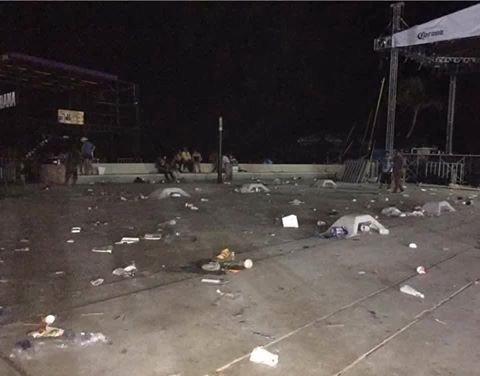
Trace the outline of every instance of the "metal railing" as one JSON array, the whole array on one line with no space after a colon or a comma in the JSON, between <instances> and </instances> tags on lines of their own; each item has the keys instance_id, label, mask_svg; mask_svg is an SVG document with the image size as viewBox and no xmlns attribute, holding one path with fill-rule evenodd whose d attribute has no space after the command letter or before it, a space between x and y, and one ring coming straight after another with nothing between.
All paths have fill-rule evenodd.
<instances>
[{"instance_id":1,"label":"metal railing","mask_svg":"<svg viewBox=\"0 0 480 376\"><path fill-rule=\"evenodd\" d=\"M480 155L448 154L420 154L411 153L404 154L406 161L406 180L410 182L417 182L441 184L459 184L478 185L480 182Z\"/></svg>"}]
</instances>

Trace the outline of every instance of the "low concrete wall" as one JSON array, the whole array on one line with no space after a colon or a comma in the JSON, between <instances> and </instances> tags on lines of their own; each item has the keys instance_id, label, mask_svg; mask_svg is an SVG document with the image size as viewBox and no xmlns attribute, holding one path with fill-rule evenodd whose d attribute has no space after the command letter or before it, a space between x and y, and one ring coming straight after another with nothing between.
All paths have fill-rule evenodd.
<instances>
[{"instance_id":1,"label":"low concrete wall","mask_svg":"<svg viewBox=\"0 0 480 376\"><path fill-rule=\"evenodd\" d=\"M255 174L270 173L268 174L277 173L304 174L316 174L324 176L331 176L340 175L344 165L336 164L273 164L269 165L265 164L239 164L240 170ZM154 174L158 173L154 163L101 163L94 165L98 167L105 169L104 175L139 175ZM212 168L212 165L208 163L201 163L201 172L206 173L211 172Z\"/></svg>"}]
</instances>

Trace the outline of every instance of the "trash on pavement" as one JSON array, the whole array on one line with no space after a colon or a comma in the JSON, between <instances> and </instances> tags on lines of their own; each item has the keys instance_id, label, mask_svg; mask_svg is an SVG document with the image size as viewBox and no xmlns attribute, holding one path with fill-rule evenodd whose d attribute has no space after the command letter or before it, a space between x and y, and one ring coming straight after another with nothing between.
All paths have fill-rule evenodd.
<instances>
[{"instance_id":1,"label":"trash on pavement","mask_svg":"<svg viewBox=\"0 0 480 376\"><path fill-rule=\"evenodd\" d=\"M71 232L72 233L80 233L81 231L81 227L72 227Z\"/></svg>"},{"instance_id":2,"label":"trash on pavement","mask_svg":"<svg viewBox=\"0 0 480 376\"><path fill-rule=\"evenodd\" d=\"M247 193L266 192L270 192L270 190L263 184L253 183L255 184L245 184L240 187L239 192L242 193Z\"/></svg>"},{"instance_id":3,"label":"trash on pavement","mask_svg":"<svg viewBox=\"0 0 480 376\"><path fill-rule=\"evenodd\" d=\"M67 243L71 244L75 242L73 239L69 239L65 241L67 242L65 243Z\"/></svg>"},{"instance_id":4,"label":"trash on pavement","mask_svg":"<svg viewBox=\"0 0 480 376\"><path fill-rule=\"evenodd\" d=\"M121 196L120 199L122 201L127 201L127 198L123 196Z\"/></svg>"},{"instance_id":5,"label":"trash on pavement","mask_svg":"<svg viewBox=\"0 0 480 376\"><path fill-rule=\"evenodd\" d=\"M196 211L200 209L191 203L185 203L185 207L190 208L188 209Z\"/></svg>"},{"instance_id":6,"label":"trash on pavement","mask_svg":"<svg viewBox=\"0 0 480 376\"><path fill-rule=\"evenodd\" d=\"M418 247L416 243L409 243L409 248L415 249L419 248Z\"/></svg>"},{"instance_id":7,"label":"trash on pavement","mask_svg":"<svg viewBox=\"0 0 480 376\"><path fill-rule=\"evenodd\" d=\"M426 274L426 268L423 266L418 266L416 269L417 273L422 275L425 274Z\"/></svg>"},{"instance_id":8,"label":"trash on pavement","mask_svg":"<svg viewBox=\"0 0 480 376\"><path fill-rule=\"evenodd\" d=\"M43 325L37 330L29 332L28 335L34 338L46 338L59 337L64 334L64 329L52 327L51 325L55 322L56 318L54 315L48 315L42 319Z\"/></svg>"},{"instance_id":9,"label":"trash on pavement","mask_svg":"<svg viewBox=\"0 0 480 376\"><path fill-rule=\"evenodd\" d=\"M120 267L113 270L112 273L113 275L125 277L130 277L134 276L137 271L137 270L136 266L134 262L131 262L133 263L123 268Z\"/></svg>"},{"instance_id":10,"label":"trash on pavement","mask_svg":"<svg viewBox=\"0 0 480 376\"><path fill-rule=\"evenodd\" d=\"M140 238L136 237L122 237L122 239L118 242L114 243L117 244L131 244L136 243L140 241Z\"/></svg>"},{"instance_id":11,"label":"trash on pavement","mask_svg":"<svg viewBox=\"0 0 480 376\"><path fill-rule=\"evenodd\" d=\"M412 287L408 285L403 285L400 289L401 292L406 294L421 298L423 299L424 298L424 294L418 291Z\"/></svg>"},{"instance_id":12,"label":"trash on pavement","mask_svg":"<svg viewBox=\"0 0 480 376\"><path fill-rule=\"evenodd\" d=\"M323 227L327 225L328 224L324 221L319 220L318 222L317 220L317 226L319 227Z\"/></svg>"},{"instance_id":13,"label":"trash on pavement","mask_svg":"<svg viewBox=\"0 0 480 376\"><path fill-rule=\"evenodd\" d=\"M150 234L148 233L144 235L143 239L146 240L158 240L162 239L162 234L160 233L154 233Z\"/></svg>"},{"instance_id":14,"label":"trash on pavement","mask_svg":"<svg viewBox=\"0 0 480 376\"><path fill-rule=\"evenodd\" d=\"M219 262L217 261L211 261L207 263L206 263L201 266L202 270L210 272L214 272L219 271L221 270L221 266Z\"/></svg>"},{"instance_id":15,"label":"trash on pavement","mask_svg":"<svg viewBox=\"0 0 480 376\"><path fill-rule=\"evenodd\" d=\"M201 198L200 201L203 202L207 202L210 200L207 198Z\"/></svg>"},{"instance_id":16,"label":"trash on pavement","mask_svg":"<svg viewBox=\"0 0 480 376\"><path fill-rule=\"evenodd\" d=\"M21 248L17 248L13 251L18 252L29 252L30 250L30 248L28 247L25 247Z\"/></svg>"},{"instance_id":17,"label":"trash on pavement","mask_svg":"<svg viewBox=\"0 0 480 376\"><path fill-rule=\"evenodd\" d=\"M250 361L255 363L262 364L272 367L276 367L277 366L279 357L278 354L274 354L266 350L262 347L256 347L252 352L249 359Z\"/></svg>"},{"instance_id":18,"label":"trash on pavement","mask_svg":"<svg viewBox=\"0 0 480 376\"><path fill-rule=\"evenodd\" d=\"M457 211L451 206L451 204L446 201L436 201L432 202L427 202L422 208L426 215L431 216L439 216L444 212L453 212Z\"/></svg>"},{"instance_id":19,"label":"trash on pavement","mask_svg":"<svg viewBox=\"0 0 480 376\"><path fill-rule=\"evenodd\" d=\"M183 190L183 189L176 187L173 187L169 188L161 189L161 188L154 191L150 194L150 197L157 199L163 199L173 197L173 198L186 197L190 197L190 194Z\"/></svg>"},{"instance_id":20,"label":"trash on pavement","mask_svg":"<svg viewBox=\"0 0 480 376\"><path fill-rule=\"evenodd\" d=\"M204 278L200 281L203 283L216 284L222 284L223 282L223 281L219 279L214 279Z\"/></svg>"},{"instance_id":21,"label":"trash on pavement","mask_svg":"<svg viewBox=\"0 0 480 376\"><path fill-rule=\"evenodd\" d=\"M297 216L292 214L293 215L289 215L282 218L282 223L284 228L299 228Z\"/></svg>"},{"instance_id":22,"label":"trash on pavement","mask_svg":"<svg viewBox=\"0 0 480 376\"><path fill-rule=\"evenodd\" d=\"M99 253L110 253L111 255L113 248L113 246L109 245L108 246L96 247L95 246L92 250L92 252Z\"/></svg>"},{"instance_id":23,"label":"trash on pavement","mask_svg":"<svg viewBox=\"0 0 480 376\"><path fill-rule=\"evenodd\" d=\"M371 230L377 231L381 235L389 235L389 230L383 226L383 225L370 215L365 215L351 214L340 217L324 234L319 234L319 237L324 238L342 238L344 237L349 238L358 235L359 231L367 232ZM328 236L321 236L326 235Z\"/></svg>"},{"instance_id":24,"label":"trash on pavement","mask_svg":"<svg viewBox=\"0 0 480 376\"><path fill-rule=\"evenodd\" d=\"M235 259L235 253L230 251L227 247L220 252L220 253L215 256L215 260L219 262L232 261Z\"/></svg>"},{"instance_id":25,"label":"trash on pavement","mask_svg":"<svg viewBox=\"0 0 480 376\"><path fill-rule=\"evenodd\" d=\"M104 279L102 278L97 278L99 279L92 280L91 279L90 284L95 287L100 286L102 283L103 285Z\"/></svg>"},{"instance_id":26,"label":"trash on pavement","mask_svg":"<svg viewBox=\"0 0 480 376\"><path fill-rule=\"evenodd\" d=\"M403 213L399 209L393 206L391 207L387 207L383 209L382 208L381 214L386 216L393 217L397 217L401 215Z\"/></svg>"},{"instance_id":27,"label":"trash on pavement","mask_svg":"<svg viewBox=\"0 0 480 376\"><path fill-rule=\"evenodd\" d=\"M304 204L304 202L300 200L296 199L295 199L291 201L290 200L289 204L297 206L303 204Z\"/></svg>"}]
</instances>

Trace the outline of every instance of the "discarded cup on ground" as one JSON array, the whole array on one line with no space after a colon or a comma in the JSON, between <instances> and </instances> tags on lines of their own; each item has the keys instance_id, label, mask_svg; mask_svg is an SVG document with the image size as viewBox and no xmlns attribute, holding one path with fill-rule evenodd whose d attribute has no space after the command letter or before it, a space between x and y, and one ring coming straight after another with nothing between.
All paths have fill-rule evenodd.
<instances>
[{"instance_id":1,"label":"discarded cup on ground","mask_svg":"<svg viewBox=\"0 0 480 376\"><path fill-rule=\"evenodd\" d=\"M112 274L119 276L127 277L131 277L134 276L137 270L137 269L134 262L131 262L133 263L123 268L117 268L112 271Z\"/></svg>"},{"instance_id":2,"label":"discarded cup on ground","mask_svg":"<svg viewBox=\"0 0 480 376\"><path fill-rule=\"evenodd\" d=\"M92 252L97 253L110 253L111 255L113 248L114 247L110 245L108 246L98 247L94 247L92 250Z\"/></svg>"},{"instance_id":3,"label":"discarded cup on ground","mask_svg":"<svg viewBox=\"0 0 480 376\"><path fill-rule=\"evenodd\" d=\"M114 243L117 244L132 244L140 241L140 238L136 237L122 237L122 239L118 242Z\"/></svg>"},{"instance_id":4,"label":"discarded cup on ground","mask_svg":"<svg viewBox=\"0 0 480 376\"><path fill-rule=\"evenodd\" d=\"M426 268L423 266L418 266L416 269L417 273L420 274L426 274Z\"/></svg>"},{"instance_id":5,"label":"discarded cup on ground","mask_svg":"<svg viewBox=\"0 0 480 376\"><path fill-rule=\"evenodd\" d=\"M424 298L424 294L418 291L412 287L408 285L403 285L400 289L401 292L406 294L421 298L423 299Z\"/></svg>"},{"instance_id":6,"label":"discarded cup on ground","mask_svg":"<svg viewBox=\"0 0 480 376\"><path fill-rule=\"evenodd\" d=\"M409 246L409 248L416 249L418 248L417 244L415 243L410 243Z\"/></svg>"},{"instance_id":7,"label":"discarded cup on ground","mask_svg":"<svg viewBox=\"0 0 480 376\"><path fill-rule=\"evenodd\" d=\"M92 280L91 279L90 284L95 287L100 286L102 283L103 285L104 279L102 278L97 278L99 279Z\"/></svg>"},{"instance_id":8,"label":"discarded cup on ground","mask_svg":"<svg viewBox=\"0 0 480 376\"><path fill-rule=\"evenodd\" d=\"M272 367L276 367L278 363L278 358L279 358L278 354L274 354L266 350L262 347L255 347L250 356L250 361L255 363L262 364Z\"/></svg>"}]
</instances>

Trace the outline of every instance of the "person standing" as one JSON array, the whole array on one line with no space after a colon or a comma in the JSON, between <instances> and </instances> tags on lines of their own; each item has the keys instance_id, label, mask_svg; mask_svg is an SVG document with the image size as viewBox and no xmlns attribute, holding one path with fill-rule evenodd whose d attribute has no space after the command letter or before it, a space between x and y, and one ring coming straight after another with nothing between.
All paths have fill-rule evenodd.
<instances>
[{"instance_id":1,"label":"person standing","mask_svg":"<svg viewBox=\"0 0 480 376\"><path fill-rule=\"evenodd\" d=\"M389 152L387 150L384 157L381 161L380 183L380 190L383 186L383 184L387 184L387 190L389 186L390 187L391 183L392 167L392 160Z\"/></svg>"},{"instance_id":2,"label":"person standing","mask_svg":"<svg viewBox=\"0 0 480 376\"><path fill-rule=\"evenodd\" d=\"M394 154L393 161L393 167L392 171L393 177L393 193L397 193L398 191L403 192L404 190L402 185L402 181L404 166L405 161L403 156L400 151L396 150Z\"/></svg>"},{"instance_id":3,"label":"person standing","mask_svg":"<svg viewBox=\"0 0 480 376\"><path fill-rule=\"evenodd\" d=\"M182 153L181 151L182 165L183 172L185 172L185 167L187 171L188 172L192 172L193 168L192 159L192 157L187 147L184 147Z\"/></svg>"},{"instance_id":4,"label":"person standing","mask_svg":"<svg viewBox=\"0 0 480 376\"><path fill-rule=\"evenodd\" d=\"M65 161L65 184L69 185L71 178L72 180L72 184L76 184L78 177L78 170L81 160L80 154L75 145L73 145L67 153Z\"/></svg>"},{"instance_id":5,"label":"person standing","mask_svg":"<svg viewBox=\"0 0 480 376\"><path fill-rule=\"evenodd\" d=\"M86 137L82 137L80 141L82 142L82 145L80 153L81 155L81 173L85 175L91 175L93 172L93 167L92 165L95 147Z\"/></svg>"},{"instance_id":6,"label":"person standing","mask_svg":"<svg viewBox=\"0 0 480 376\"><path fill-rule=\"evenodd\" d=\"M231 161L228 155L223 155L222 160L223 171L225 174L225 181L230 182L233 180L233 169Z\"/></svg>"},{"instance_id":7,"label":"person standing","mask_svg":"<svg viewBox=\"0 0 480 376\"><path fill-rule=\"evenodd\" d=\"M192 154L193 164L193 172L196 173L200 173L201 171L201 167L202 157L200 153L196 150L194 150Z\"/></svg>"}]
</instances>

